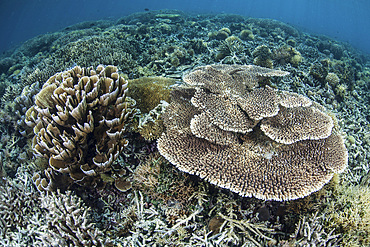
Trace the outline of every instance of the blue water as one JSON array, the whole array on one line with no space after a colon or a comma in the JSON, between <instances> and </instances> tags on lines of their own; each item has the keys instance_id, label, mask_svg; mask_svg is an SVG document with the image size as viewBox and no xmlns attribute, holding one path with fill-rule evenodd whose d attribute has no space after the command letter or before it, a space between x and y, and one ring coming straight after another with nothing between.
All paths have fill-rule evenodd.
<instances>
[{"instance_id":1,"label":"blue water","mask_svg":"<svg viewBox=\"0 0 370 247\"><path fill-rule=\"evenodd\" d=\"M370 54L370 0L257 0L231 0L227 1L215 0L151 0L119 1L105 0L7 0L0 0L0 53L30 38L44 33L57 31L67 26L83 21L97 20L107 18L118 18L136 12L140 12L147 8L151 10L168 9L174 9L204 13L234 13L252 17L271 18L279 20L313 33L326 35L339 40L348 42L363 51Z\"/></svg>"}]
</instances>

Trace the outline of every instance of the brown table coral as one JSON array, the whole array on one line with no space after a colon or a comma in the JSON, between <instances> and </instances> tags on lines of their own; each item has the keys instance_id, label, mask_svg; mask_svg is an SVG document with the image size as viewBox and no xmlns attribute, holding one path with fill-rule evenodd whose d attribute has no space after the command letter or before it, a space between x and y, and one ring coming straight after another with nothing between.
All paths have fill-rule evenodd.
<instances>
[{"instance_id":1,"label":"brown table coral","mask_svg":"<svg viewBox=\"0 0 370 247\"><path fill-rule=\"evenodd\" d=\"M189 86L176 88L172 93L172 101L163 116L166 131L158 141L158 149L163 156L182 171L197 175L218 186L229 189L243 196L251 196L267 200L290 200L300 198L318 190L331 179L334 173L342 172L346 168L348 155L341 136L332 119L325 111L324 107L299 94L273 89L268 86L259 86L259 81L269 76L285 76L286 72L248 65L212 65L199 67L184 76L184 82Z\"/></svg>"},{"instance_id":2,"label":"brown table coral","mask_svg":"<svg viewBox=\"0 0 370 247\"><path fill-rule=\"evenodd\" d=\"M116 67L112 66L105 67L100 65L96 69L75 67L71 69L54 75L44 84L42 89L36 96L34 106L27 111L26 122L34 131L34 136L32 146L35 153L48 159L48 167L45 171L46 178L40 174L35 175L36 184L40 190L50 190L60 185L54 183L64 174L68 174L67 178L80 184L95 186L101 182L100 175L109 172L114 173L113 162L127 145L128 141L124 139L125 127L135 112L133 101L126 97L127 81L118 74Z\"/></svg>"}]
</instances>

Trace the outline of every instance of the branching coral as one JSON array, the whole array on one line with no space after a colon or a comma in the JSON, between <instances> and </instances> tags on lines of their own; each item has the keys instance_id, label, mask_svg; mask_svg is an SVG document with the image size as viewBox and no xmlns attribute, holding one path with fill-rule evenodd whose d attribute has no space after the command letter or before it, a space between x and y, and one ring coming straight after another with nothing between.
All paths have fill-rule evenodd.
<instances>
[{"instance_id":1,"label":"branching coral","mask_svg":"<svg viewBox=\"0 0 370 247\"><path fill-rule=\"evenodd\" d=\"M117 68L113 66L98 66L97 69L74 67L73 69L56 74L49 79L43 86L42 90L36 95L34 107L30 108L26 114L26 123L33 128L34 136L32 146L35 154L47 158L50 166L44 171L48 180L39 174L35 175L35 182L40 190L51 190L61 185L54 182L64 174L69 174L63 179L70 179L74 182L81 184L89 184L95 186L101 183L100 174L107 173L112 176L120 176L119 168L113 164L128 143L124 137L126 125L135 113L134 101L126 96L128 82L117 73Z\"/></svg>"},{"instance_id":2,"label":"branching coral","mask_svg":"<svg viewBox=\"0 0 370 247\"><path fill-rule=\"evenodd\" d=\"M166 203L174 204L177 211L184 211L184 208L187 208L187 204L192 200L191 196L195 189L193 184L186 173L184 174L175 169L157 152L148 156L146 160L138 166L134 173L133 179L134 181L134 188L142 191L150 195L149 197L156 201L161 200ZM178 215L174 217L178 218Z\"/></svg>"},{"instance_id":3,"label":"branching coral","mask_svg":"<svg viewBox=\"0 0 370 247\"><path fill-rule=\"evenodd\" d=\"M236 244L240 244L244 242L249 241L256 246L264 246L260 244L266 241L274 241L271 237L266 236L264 232L269 232L271 233L275 230L267 228L264 223L253 223L248 220L242 219L238 219L236 214L233 212L233 208L229 206L228 211L228 216L224 215L220 213L219 215L223 222L219 231L223 233L218 237L217 242L221 244L226 244L231 243ZM236 232L240 232L244 238L242 239L236 235Z\"/></svg>"},{"instance_id":4,"label":"branching coral","mask_svg":"<svg viewBox=\"0 0 370 247\"><path fill-rule=\"evenodd\" d=\"M324 225L324 220L326 216L322 215L318 216L316 211L316 213L307 217L303 217L298 223L295 232L291 237L290 243L286 244L289 246L291 245L298 246L338 246L341 239L341 234L334 234L334 227L328 232Z\"/></svg>"},{"instance_id":5,"label":"branching coral","mask_svg":"<svg viewBox=\"0 0 370 247\"><path fill-rule=\"evenodd\" d=\"M27 173L19 173L16 179L7 178L0 186L0 244L6 246L13 246L14 243L18 243L20 246L33 245L33 243L37 243L37 238L39 237L38 228L44 221L42 218L44 211L37 206L40 205L39 194L33 186L32 181Z\"/></svg>"},{"instance_id":6,"label":"branching coral","mask_svg":"<svg viewBox=\"0 0 370 247\"><path fill-rule=\"evenodd\" d=\"M42 228L42 234L40 238L45 245L56 246L109 246L110 240L104 237L102 232L96 228L89 218L89 209L85 207L81 199L77 197L69 191L65 194L57 193L58 194L44 195L41 199L41 207L47 210L46 218L49 223Z\"/></svg>"},{"instance_id":7,"label":"branching coral","mask_svg":"<svg viewBox=\"0 0 370 247\"><path fill-rule=\"evenodd\" d=\"M343 246L368 246L370 243L370 188L366 186L342 184L337 187L334 200L333 198L324 210L325 214L324 223L328 227L336 229L336 233L340 233L343 238Z\"/></svg>"}]
</instances>

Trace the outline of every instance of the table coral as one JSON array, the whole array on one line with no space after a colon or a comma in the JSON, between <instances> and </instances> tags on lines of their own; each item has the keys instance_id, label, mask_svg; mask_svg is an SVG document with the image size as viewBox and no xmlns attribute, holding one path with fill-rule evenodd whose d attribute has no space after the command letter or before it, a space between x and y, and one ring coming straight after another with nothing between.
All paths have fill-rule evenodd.
<instances>
[{"instance_id":1,"label":"table coral","mask_svg":"<svg viewBox=\"0 0 370 247\"><path fill-rule=\"evenodd\" d=\"M212 65L200 67L185 75L184 80L190 88L180 87L172 92L174 101L168 106L163 118L166 130L158 141L158 150L169 161L183 171L197 175L214 184L231 190L243 196L253 196L260 199L282 201L304 197L322 188L335 174L343 171L347 164L348 153L338 129L334 127L334 121L322 106L301 95L258 85L261 78L286 75L286 73L256 66Z\"/></svg>"}]
</instances>

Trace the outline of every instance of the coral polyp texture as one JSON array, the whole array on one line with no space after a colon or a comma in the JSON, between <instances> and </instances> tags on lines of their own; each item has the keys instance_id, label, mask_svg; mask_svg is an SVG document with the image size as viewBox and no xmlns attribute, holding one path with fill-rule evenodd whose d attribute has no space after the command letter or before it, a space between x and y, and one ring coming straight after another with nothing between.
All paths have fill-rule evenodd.
<instances>
[{"instance_id":1,"label":"coral polyp texture","mask_svg":"<svg viewBox=\"0 0 370 247\"><path fill-rule=\"evenodd\" d=\"M344 171L347 164L348 154L338 128L334 124L335 120L326 112L325 108L302 95L272 88L259 82L271 76L286 76L287 72L250 65L210 65L199 67L182 77L186 85L173 89L172 100L163 117L166 130L158 141L159 152L168 160L182 171L197 175L214 184L244 196L276 201L291 200L304 197L322 188L335 174Z\"/></svg>"},{"instance_id":2,"label":"coral polyp texture","mask_svg":"<svg viewBox=\"0 0 370 247\"><path fill-rule=\"evenodd\" d=\"M104 173L118 178L120 173L120 167L115 166L114 162L129 142L124 138L126 126L135 113L135 102L126 96L128 82L119 75L116 67L112 66L105 67L101 65L96 68L82 68L77 66L69 70L56 74L49 78L35 98L35 105L26 112L26 124L33 128L34 135L32 145L35 154L48 159L48 166L45 171L45 175L37 173L34 178L36 184L40 190L52 190L59 185L54 183L60 179L85 185L98 186L101 182L100 175Z\"/></svg>"}]
</instances>

